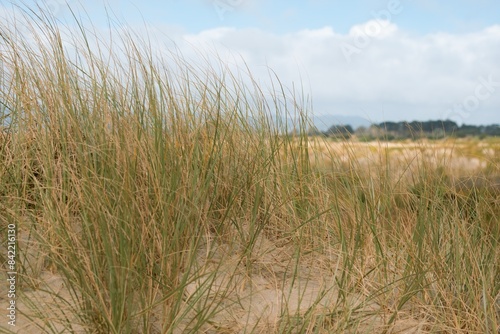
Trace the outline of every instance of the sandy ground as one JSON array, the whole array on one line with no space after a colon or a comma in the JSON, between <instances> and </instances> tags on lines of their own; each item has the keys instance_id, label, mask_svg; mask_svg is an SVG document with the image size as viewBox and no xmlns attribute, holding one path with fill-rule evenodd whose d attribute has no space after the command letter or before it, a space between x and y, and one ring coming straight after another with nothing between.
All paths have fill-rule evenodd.
<instances>
[{"instance_id":1,"label":"sandy ground","mask_svg":"<svg viewBox=\"0 0 500 334\"><path fill-rule=\"evenodd\" d=\"M310 159L313 164L325 168L329 168L333 165L340 165L347 169L355 168L359 170L363 170L375 177L381 172L389 168L394 179L411 179L414 174L418 172L423 164L431 170L441 167L445 168L450 177L460 178L464 176L472 176L477 175L486 170L496 171L496 175L500 178L500 167L498 163L500 159L500 143L491 144L481 143L475 144L468 142L380 142L326 142L322 140L311 140L311 148L309 152Z\"/></svg>"},{"instance_id":2,"label":"sandy ground","mask_svg":"<svg viewBox=\"0 0 500 334\"><path fill-rule=\"evenodd\" d=\"M29 281L24 281L18 275L16 287L16 316L15 327L8 324L7 317L2 317L0 324L0 332L7 333L24 333L31 334L59 332L64 333L64 327L59 324L57 320L65 318L74 319L73 311L75 310L70 293L63 278L45 265L45 256L27 231L18 231L18 248L24 251L18 253L19 268L21 264L25 269L24 275L30 277ZM0 284L0 309L6 310L9 302L7 284ZM37 319L36 312L31 311L34 305L44 311L44 316L49 320L45 323ZM7 276L6 272L1 270L0 275L0 280L5 283ZM81 326L75 326L74 330L78 333L86 333Z\"/></svg>"},{"instance_id":3,"label":"sandy ground","mask_svg":"<svg viewBox=\"0 0 500 334\"><path fill-rule=\"evenodd\" d=\"M185 300L182 311L188 314L173 333L180 334L186 332L191 326L189 322L195 315L199 309L208 307L202 303L206 296L213 301L224 300L225 308L214 316L199 332L206 333L245 333L251 327L258 333L272 333L276 331L282 314L294 315L298 319L311 312L319 316L334 310L339 297L334 278L339 264L335 248L321 254L303 258L296 268L298 274L294 274L294 261L292 247L276 247L273 242L261 235L256 243L254 253L248 262L241 261L243 249L237 245L221 244L213 245L214 241L208 239L200 246L197 258L198 279L188 285L185 292ZM4 320L0 325L0 331L8 333L24 333L28 334L58 332L67 333L63 326L59 324L58 319L76 319L74 315L75 308L68 289L62 277L44 269L35 256L25 261L35 261L32 269L41 271L35 274L38 278L35 287L19 286L20 296L17 301L18 310L15 327L8 326ZM350 293L341 307L349 307L361 319L355 332L379 332L386 328L387 317L376 302L367 300L363 293ZM409 311L401 310L399 319L391 326L391 333L424 333L425 321L416 317ZM29 311L31 305L41 306L47 321L31 321L27 315L37 316L34 312ZM5 285L2 285L1 298L2 310L6 305L6 297ZM157 321L153 327L151 334L161 333L161 322ZM83 327L75 325L73 329L75 333L86 333ZM162 311L159 305L155 311L155 318L160 319ZM208 254L207 249L216 249L215 253ZM31 249L36 252L36 246Z\"/></svg>"},{"instance_id":4,"label":"sandy ground","mask_svg":"<svg viewBox=\"0 0 500 334\"><path fill-rule=\"evenodd\" d=\"M189 318L195 316L197 309L189 309L188 305L197 305L196 301L208 296L214 300L224 300L225 308L200 330L205 333L243 333L250 328L261 333L271 333L276 330L282 314L294 314L298 319L311 311L319 315L335 308L340 293L334 289L338 265L337 249L325 250L322 255L302 259L296 268L298 275L293 273L293 249L286 246L278 247L262 234L257 242L252 257L243 262L243 249L237 245L221 244L213 245L215 241L207 239L198 251L197 264L199 278L186 287L184 309L187 315L175 332L180 334L190 327ZM459 174L474 174L488 167L492 160L500 157L500 148L483 147L480 155L457 154L457 146L440 146L398 143L357 143L353 144L337 143L315 143L310 152L311 161L326 168L333 163L355 164L377 173L381 170L374 166L383 166L385 162L381 157L381 152L391 152L385 157L396 165L407 165L393 174L395 178L410 177L423 158L434 167L444 164ZM4 315L0 322L0 331L7 333L48 333L51 326L57 332L64 332L57 320L66 317L70 319L74 318L74 305L71 301L70 293L62 277L51 271L46 270L42 254L26 233L20 233L19 244L28 254L23 260L31 268L28 274L36 279L30 284L16 287L18 291L16 327L9 326ZM381 332L387 320L387 314L376 301L368 301L362 291L358 293L349 293L343 306L358 310L360 320L357 332ZM403 309L391 328L390 333L426 333L426 319L410 310ZM48 322L34 322L29 319L30 302L42 307ZM7 284L0 284L0 307L5 315L7 305ZM160 333L161 324L159 320L153 333ZM75 325L74 331L84 333L84 328ZM6 272L1 271L0 280L6 282ZM161 307L156 308L157 318L161 317ZM216 249L215 254L208 254L208 249ZM66 305L60 310L64 300ZM332 152L335 159L331 160Z\"/></svg>"},{"instance_id":5,"label":"sandy ground","mask_svg":"<svg viewBox=\"0 0 500 334\"><path fill-rule=\"evenodd\" d=\"M223 292L229 294L225 297L229 302L226 309L215 316L211 324L202 330L207 333L243 333L250 328L255 328L257 333L274 333L278 328L281 314L294 315L299 319L311 311L318 316L331 313L339 299L339 292L335 288L335 277L339 265L336 250L332 249L319 256L304 257L297 268L298 275L293 274L293 249L286 247L278 248L262 234L256 244L256 253L252 256L250 270L239 260L241 256L240 252L232 250L229 259L226 254L221 257L222 264L211 258L210 263L206 263L206 257L200 254L199 263L207 273L217 272L215 283L205 293L212 295L216 298ZM356 332L372 331L379 332L383 330L387 319L382 316L381 307L375 301L368 302L363 293L350 293L342 306L359 312L360 323ZM391 333L422 333L425 322L401 311L401 318L393 324ZM203 278L187 287L187 300L193 297L198 287L203 283ZM230 251L229 245L219 245L215 248L221 252ZM176 333L183 333L182 325ZM348 329L345 333L351 333Z\"/></svg>"}]
</instances>

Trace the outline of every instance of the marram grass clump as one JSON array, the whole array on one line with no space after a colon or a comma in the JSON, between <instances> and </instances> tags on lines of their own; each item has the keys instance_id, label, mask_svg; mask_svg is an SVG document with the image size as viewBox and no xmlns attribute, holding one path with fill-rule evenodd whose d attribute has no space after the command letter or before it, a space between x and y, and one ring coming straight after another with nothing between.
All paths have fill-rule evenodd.
<instances>
[{"instance_id":1,"label":"marram grass clump","mask_svg":"<svg viewBox=\"0 0 500 334\"><path fill-rule=\"evenodd\" d=\"M260 88L249 72L244 77L224 66L197 65L179 56L162 56L143 40L112 30L112 43L106 44L75 19L77 29L61 28L49 14L28 10L22 35L12 25L0 24L0 107L3 126L0 141L0 220L3 264L7 262L7 225L17 226L17 327L0 324L2 332L35 333L375 333L496 333L500 327L500 242L498 187L499 146L493 142L487 170L471 173L451 168L454 156L445 154L437 160L436 148L424 143L417 149L390 151L383 142L366 150L363 143L337 143L305 136L309 125L307 108L276 79L273 95ZM469 177L480 178L482 182L459 182ZM2 305L9 303L2 287Z\"/></svg>"}]
</instances>

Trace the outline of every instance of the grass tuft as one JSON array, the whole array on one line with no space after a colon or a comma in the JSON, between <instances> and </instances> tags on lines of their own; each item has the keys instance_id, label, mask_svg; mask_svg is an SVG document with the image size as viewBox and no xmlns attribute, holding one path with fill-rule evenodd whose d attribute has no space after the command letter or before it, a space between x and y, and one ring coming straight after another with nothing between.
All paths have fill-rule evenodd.
<instances>
[{"instance_id":1,"label":"grass tuft","mask_svg":"<svg viewBox=\"0 0 500 334\"><path fill-rule=\"evenodd\" d=\"M309 115L301 97L287 91L278 79L274 78L271 98L250 74L232 71L221 60L218 68L211 59L200 66L178 55L158 55L148 42L114 30L109 44L75 16L74 29L63 28L46 12L24 8L23 34L14 25L0 24L0 118L3 124L0 140L0 230L5 236L8 224L17 225L19 279L17 285L18 333L347 333L497 333L500 328L500 259L499 144L484 141L486 156L469 156L477 165L463 164L474 143L442 141L401 143L332 142L325 138L308 137ZM6 238L2 238L1 262L6 263ZM8 333L13 329L1 324L0 331Z\"/></svg>"}]
</instances>

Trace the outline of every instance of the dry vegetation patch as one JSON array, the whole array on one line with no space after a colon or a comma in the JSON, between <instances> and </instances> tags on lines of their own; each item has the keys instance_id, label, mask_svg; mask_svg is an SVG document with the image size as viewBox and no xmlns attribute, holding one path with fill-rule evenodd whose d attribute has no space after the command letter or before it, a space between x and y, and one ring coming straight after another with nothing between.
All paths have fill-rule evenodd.
<instances>
[{"instance_id":1,"label":"dry vegetation patch","mask_svg":"<svg viewBox=\"0 0 500 334\"><path fill-rule=\"evenodd\" d=\"M246 88L240 77L226 68L197 67L179 57L156 59L143 42L121 35L120 46L108 48L79 30L63 35L48 16L34 16L30 37L15 35L8 24L0 23L0 60L9 83L0 87L0 99L11 115L10 132L0 137L0 231L3 236L9 224L17 225L18 327L0 323L0 332L41 333L496 333L500 327L500 262L499 143L491 139L480 142L461 140L377 143L335 142L306 136L309 124L296 95L265 95L247 72L253 89ZM97 43L112 56L105 59L88 45ZM298 113L299 122L277 125L272 119L289 119ZM6 241L2 239L3 280L6 274ZM0 296L3 310L9 301L3 285ZM65 47L69 45L80 57L72 58ZM297 129L292 137L286 129Z\"/></svg>"}]
</instances>

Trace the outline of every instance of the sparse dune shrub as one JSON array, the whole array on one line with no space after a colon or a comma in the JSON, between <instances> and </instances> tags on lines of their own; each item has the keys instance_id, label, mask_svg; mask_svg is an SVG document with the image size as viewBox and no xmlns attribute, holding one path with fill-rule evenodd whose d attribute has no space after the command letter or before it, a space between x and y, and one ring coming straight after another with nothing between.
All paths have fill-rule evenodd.
<instances>
[{"instance_id":1,"label":"sparse dune shrub","mask_svg":"<svg viewBox=\"0 0 500 334\"><path fill-rule=\"evenodd\" d=\"M47 12L24 8L23 34L13 25L0 22L0 95L2 120L9 119L0 140L0 230L3 234L9 224L16 224L19 240L19 331L38 333L340 333L393 332L492 333L499 328L500 257L497 146L492 142L487 178L459 179L457 172L427 141L377 144L330 140L319 136L309 137L309 105L301 105L303 99L274 77L269 94L248 71L239 71L217 56L200 63L177 53L161 53L144 37L110 29L111 39L75 18L73 29L59 25ZM0 324L0 332L11 331Z\"/></svg>"}]
</instances>

